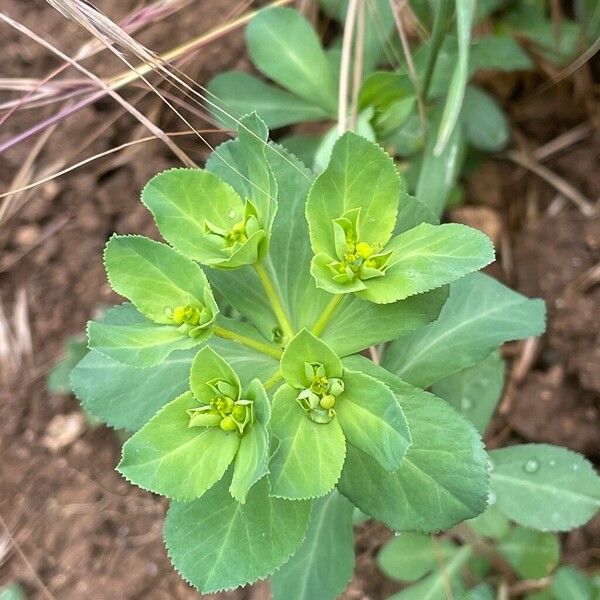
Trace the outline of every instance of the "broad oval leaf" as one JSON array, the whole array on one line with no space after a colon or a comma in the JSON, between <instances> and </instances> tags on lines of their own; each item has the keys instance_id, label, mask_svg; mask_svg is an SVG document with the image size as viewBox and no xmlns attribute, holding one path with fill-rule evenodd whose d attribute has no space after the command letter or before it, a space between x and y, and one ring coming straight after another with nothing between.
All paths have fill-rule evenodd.
<instances>
[{"instance_id":1,"label":"broad oval leaf","mask_svg":"<svg viewBox=\"0 0 600 600\"><path fill-rule=\"evenodd\" d=\"M90 349L97 351L119 362L141 368L154 366L160 363L174 351L190 349L202 342L210 335L210 330L198 337L192 337L180 331L174 326L164 325L158 325L146 319L145 322L128 325L112 325L89 321L87 331Z\"/></svg>"},{"instance_id":2,"label":"broad oval leaf","mask_svg":"<svg viewBox=\"0 0 600 600\"><path fill-rule=\"evenodd\" d=\"M551 589L551 596L552 600L591 600L595 589L597 598L598 583L593 587L592 583L583 572L569 565L559 567L552 578Z\"/></svg>"},{"instance_id":3,"label":"broad oval leaf","mask_svg":"<svg viewBox=\"0 0 600 600\"><path fill-rule=\"evenodd\" d=\"M325 54L314 30L299 12L289 8L274 7L262 10L252 20L246 30L248 49L252 61L261 72L292 92L324 109L333 116L337 108L337 89Z\"/></svg>"},{"instance_id":4,"label":"broad oval leaf","mask_svg":"<svg viewBox=\"0 0 600 600\"><path fill-rule=\"evenodd\" d=\"M301 122L323 120L330 117L330 111L312 102L267 83L247 73L233 71L219 74L210 81L208 89L213 95L209 109L218 121L228 128L235 128L237 120L243 115L256 111L265 122L269 128L274 129Z\"/></svg>"},{"instance_id":5,"label":"broad oval leaf","mask_svg":"<svg viewBox=\"0 0 600 600\"><path fill-rule=\"evenodd\" d=\"M465 136L474 147L487 152L495 152L501 150L506 146L509 136L509 126L505 115L501 108L493 97L483 90L473 86L468 86L465 95L461 117Z\"/></svg>"},{"instance_id":6,"label":"broad oval leaf","mask_svg":"<svg viewBox=\"0 0 600 600\"><path fill-rule=\"evenodd\" d=\"M541 532L516 526L499 543L497 547L518 574L524 579L540 579L549 575L559 562L560 554L560 543L557 535L549 532Z\"/></svg>"},{"instance_id":7,"label":"broad oval leaf","mask_svg":"<svg viewBox=\"0 0 600 600\"><path fill-rule=\"evenodd\" d=\"M485 431L503 392L505 373L505 365L500 353L496 351L483 361L450 376L435 383L432 389L433 393L447 401L473 423L482 435Z\"/></svg>"},{"instance_id":8,"label":"broad oval leaf","mask_svg":"<svg viewBox=\"0 0 600 600\"><path fill-rule=\"evenodd\" d=\"M164 171L156 175L147 183L142 192L142 201L152 214L163 237L183 254L206 265L222 265L227 259L223 251L207 235L207 223L224 231L230 231L233 226L243 221L245 207L244 202L232 187L207 170L178 168ZM235 260L235 254L229 260Z\"/></svg>"},{"instance_id":9,"label":"broad oval leaf","mask_svg":"<svg viewBox=\"0 0 600 600\"><path fill-rule=\"evenodd\" d=\"M202 495L221 479L236 454L241 439L236 433L227 433L218 428L189 428L189 417L186 411L199 405L191 392L186 392L165 406L143 427L124 443L122 458L117 468L128 480L142 488L180 500L192 500Z\"/></svg>"},{"instance_id":10,"label":"broad oval leaf","mask_svg":"<svg viewBox=\"0 0 600 600\"><path fill-rule=\"evenodd\" d=\"M457 548L453 543L447 540L435 540L432 536L411 532L403 532L388 541L377 556L377 565L387 576L400 581L416 581L439 566L440 558L444 563L456 553ZM435 548L437 543L439 547Z\"/></svg>"},{"instance_id":11,"label":"broad oval leaf","mask_svg":"<svg viewBox=\"0 0 600 600\"><path fill-rule=\"evenodd\" d=\"M398 531L433 532L446 529L459 522L477 515L486 508L488 495L488 459L480 437L472 425L445 402L428 393L406 384L382 368L360 356L344 359L345 366L362 371L386 383L396 394L409 424L412 442L399 469L393 473L387 473L369 456L349 445L347 456L338 489L363 511Z\"/></svg>"},{"instance_id":12,"label":"broad oval leaf","mask_svg":"<svg viewBox=\"0 0 600 600\"><path fill-rule=\"evenodd\" d=\"M298 391L287 385L282 385L274 395L272 407L271 432L280 442L271 460L269 467L273 496L291 499L305 499L323 496L332 490L340 477L346 453L346 443L339 421L335 418L329 423L316 423L309 419L296 399Z\"/></svg>"},{"instance_id":13,"label":"broad oval leaf","mask_svg":"<svg viewBox=\"0 0 600 600\"><path fill-rule=\"evenodd\" d=\"M394 471L399 468L411 441L410 431L406 420L393 392L382 382L359 371L344 369L343 378L345 388L335 405L336 414L348 443L368 454L377 461L385 471Z\"/></svg>"},{"instance_id":14,"label":"broad oval leaf","mask_svg":"<svg viewBox=\"0 0 600 600\"><path fill-rule=\"evenodd\" d=\"M475 364L488 356L501 344L507 341L538 335L545 329L545 311L543 300L531 300L512 290L487 275L476 273L467 276L451 284L449 297L437 320L390 344L383 361L383 366L407 382L419 387L426 388L443 378Z\"/></svg>"},{"instance_id":15,"label":"broad oval leaf","mask_svg":"<svg viewBox=\"0 0 600 600\"><path fill-rule=\"evenodd\" d=\"M454 223L439 225L423 223L393 238L385 249L393 251L384 275L367 281L365 290L357 293L363 298L378 303L389 303L431 290L454 281L491 263L494 259L493 243L485 234L471 227Z\"/></svg>"},{"instance_id":16,"label":"broad oval leaf","mask_svg":"<svg viewBox=\"0 0 600 600\"><path fill-rule=\"evenodd\" d=\"M244 504L237 503L228 492L229 478L225 477L202 497L192 502L172 504L167 513L164 529L164 538L168 554L173 564L182 577L201 592L208 593L231 589L267 577L294 553L304 538L309 519L311 503L307 501L290 501L270 496L268 478L262 478L250 491Z\"/></svg>"},{"instance_id":17,"label":"broad oval leaf","mask_svg":"<svg viewBox=\"0 0 600 600\"><path fill-rule=\"evenodd\" d=\"M125 236L113 235L107 244L104 256L105 265L110 285L117 293L128 298L138 310L154 322L173 325L173 320L167 312L179 306L214 304L206 276L199 265L181 255L169 246L138 235L129 235ZM207 303L207 292L210 296Z\"/></svg>"},{"instance_id":18,"label":"broad oval leaf","mask_svg":"<svg viewBox=\"0 0 600 600\"><path fill-rule=\"evenodd\" d=\"M542 444L525 444L492 451L490 455L494 465L491 483L497 506L506 516L524 526L544 531L563 531L572 529L583 524L593 517L600 508L600 479L587 459L569 449Z\"/></svg>"},{"instance_id":19,"label":"broad oval leaf","mask_svg":"<svg viewBox=\"0 0 600 600\"><path fill-rule=\"evenodd\" d=\"M373 303L362 299L354 295L349 295L343 300L333 318L320 336L340 357L359 352L370 346L395 339L437 318L448 296L448 289L444 287L399 301L383 305Z\"/></svg>"},{"instance_id":20,"label":"broad oval leaf","mask_svg":"<svg viewBox=\"0 0 600 600\"><path fill-rule=\"evenodd\" d=\"M359 209L358 229L361 241L374 245L387 242L394 228L399 203L404 185L391 157L379 146L351 132L347 132L335 142L328 168L315 181L309 193L306 206L306 215L309 225L311 243L314 253L324 252L331 256L336 256L333 221L353 209Z\"/></svg>"},{"instance_id":21,"label":"broad oval leaf","mask_svg":"<svg viewBox=\"0 0 600 600\"><path fill-rule=\"evenodd\" d=\"M270 579L272 593L275 600L335 600L347 586L352 576L354 564L354 540L352 519L354 508L348 500L334 490L330 495L314 500L306 538L292 558L277 571Z\"/></svg>"}]
</instances>

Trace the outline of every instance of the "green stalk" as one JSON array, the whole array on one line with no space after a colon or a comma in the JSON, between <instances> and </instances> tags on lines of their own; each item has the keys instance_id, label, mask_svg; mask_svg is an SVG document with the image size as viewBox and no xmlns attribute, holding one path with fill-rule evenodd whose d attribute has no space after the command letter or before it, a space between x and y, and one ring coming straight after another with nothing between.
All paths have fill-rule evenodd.
<instances>
[{"instance_id":1,"label":"green stalk","mask_svg":"<svg viewBox=\"0 0 600 600\"><path fill-rule=\"evenodd\" d=\"M335 313L344 296L343 294L334 295L334 296L325 308L322 314L313 327L312 330L313 335L318 336L323 332Z\"/></svg>"},{"instance_id":2,"label":"green stalk","mask_svg":"<svg viewBox=\"0 0 600 600\"><path fill-rule=\"evenodd\" d=\"M214 334L221 338L236 342L270 356L278 360L282 357L282 351L276 347L271 345L234 332L221 326L215 325L214 328Z\"/></svg>"},{"instance_id":3,"label":"green stalk","mask_svg":"<svg viewBox=\"0 0 600 600\"><path fill-rule=\"evenodd\" d=\"M287 314L284 308L279 295L264 264L261 262L254 265L255 270L260 280L267 297L272 307L283 333L285 339L289 342L294 336L293 330Z\"/></svg>"},{"instance_id":4,"label":"green stalk","mask_svg":"<svg viewBox=\"0 0 600 600\"><path fill-rule=\"evenodd\" d=\"M422 83L421 91L424 100L426 100L433 72L438 54L445 36L448 19L450 15L451 4L450 0L440 0L438 3L434 12L434 21L430 41L430 46L428 54L424 77Z\"/></svg>"},{"instance_id":5,"label":"green stalk","mask_svg":"<svg viewBox=\"0 0 600 600\"><path fill-rule=\"evenodd\" d=\"M268 378L263 384L264 387L266 391L267 391L272 388L280 382L283 378L281 371L279 369Z\"/></svg>"}]
</instances>

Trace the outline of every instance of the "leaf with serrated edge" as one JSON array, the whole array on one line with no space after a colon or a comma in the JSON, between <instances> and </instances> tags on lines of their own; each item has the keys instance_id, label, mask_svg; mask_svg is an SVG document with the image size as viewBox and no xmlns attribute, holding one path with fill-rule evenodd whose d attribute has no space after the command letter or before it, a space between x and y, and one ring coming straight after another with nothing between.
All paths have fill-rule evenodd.
<instances>
[{"instance_id":1,"label":"leaf with serrated edge","mask_svg":"<svg viewBox=\"0 0 600 600\"><path fill-rule=\"evenodd\" d=\"M230 490L233 497L240 502L244 504L248 492L252 486L268 472L268 464L269 441L267 426L270 419L270 404L263 386L259 380L254 379L243 394L243 398L253 401L254 423L244 431L234 463L234 468Z\"/></svg>"},{"instance_id":2,"label":"leaf with serrated edge","mask_svg":"<svg viewBox=\"0 0 600 600\"><path fill-rule=\"evenodd\" d=\"M202 336L192 337L179 331L176 327L165 325L158 325L150 321L128 325L110 325L89 321L87 331L90 349L95 350L119 362L141 368L157 365L175 351L189 349L201 343L210 335L210 331L204 331Z\"/></svg>"},{"instance_id":3,"label":"leaf with serrated edge","mask_svg":"<svg viewBox=\"0 0 600 600\"><path fill-rule=\"evenodd\" d=\"M368 454L377 461L383 470L390 471L397 470L411 442L409 427L393 392L382 382L361 372L344 369L343 378L345 389L337 399L335 406L336 414L348 443Z\"/></svg>"},{"instance_id":4,"label":"leaf with serrated edge","mask_svg":"<svg viewBox=\"0 0 600 600\"><path fill-rule=\"evenodd\" d=\"M207 280L200 266L181 255L168 245L151 240L142 236L133 235L123 236L113 235L107 244L104 256L105 265L110 285L117 293L128 298L138 310L154 322L168 324L173 324L172 319L168 316L167 311L179 306L204 304L208 285Z\"/></svg>"},{"instance_id":5,"label":"leaf with serrated edge","mask_svg":"<svg viewBox=\"0 0 600 600\"><path fill-rule=\"evenodd\" d=\"M378 303L389 303L442 286L458 279L491 263L494 259L493 245L487 236L474 228L459 224L432 225L427 223L422 224L396 237L385 247L385 251L393 251L384 276L371 279L365 282L367 288L357 294L363 298Z\"/></svg>"},{"instance_id":6,"label":"leaf with serrated edge","mask_svg":"<svg viewBox=\"0 0 600 600\"><path fill-rule=\"evenodd\" d=\"M307 499L325 495L332 490L340 476L346 453L345 439L339 421L335 418L329 423L325 424L312 422L296 400L299 391L283 384L274 395L272 407L271 432L280 442L269 464L272 495L283 498L294 499Z\"/></svg>"},{"instance_id":7,"label":"leaf with serrated edge","mask_svg":"<svg viewBox=\"0 0 600 600\"><path fill-rule=\"evenodd\" d=\"M382 362L384 367L409 383L425 389L441 379L483 360L503 342L538 335L545 329L545 313L543 301L529 299L513 291L487 275L476 273L467 276L451 284L449 297L437 320L390 344Z\"/></svg>"},{"instance_id":8,"label":"leaf with serrated edge","mask_svg":"<svg viewBox=\"0 0 600 600\"><path fill-rule=\"evenodd\" d=\"M312 247L315 253L323 252L332 257L336 256L333 221L352 209L360 208L358 223L359 240L373 245L384 244L388 241L394 228L400 199L404 189L404 184L390 156L380 146L348 131L335 144L328 167L315 181L310 190L306 206L306 211Z\"/></svg>"},{"instance_id":9,"label":"leaf with serrated edge","mask_svg":"<svg viewBox=\"0 0 600 600\"><path fill-rule=\"evenodd\" d=\"M275 600L335 600L347 586L352 576L354 564L354 539L352 521L354 508L348 500L334 490L330 495L314 501L306 538L292 558L270 578L271 588Z\"/></svg>"},{"instance_id":10,"label":"leaf with serrated edge","mask_svg":"<svg viewBox=\"0 0 600 600\"><path fill-rule=\"evenodd\" d=\"M229 480L227 476L199 499L188 503L173 503L167 513L164 529L164 537L168 554L174 566L183 578L203 593L216 592L237 587L267 577L294 553L304 538L308 524L311 503L307 501L291 501L269 496L269 483L266 477L260 480L250 491L244 504L237 503L228 492Z\"/></svg>"},{"instance_id":11,"label":"leaf with serrated edge","mask_svg":"<svg viewBox=\"0 0 600 600\"><path fill-rule=\"evenodd\" d=\"M300 389L311 386L312 381L307 380L305 373L305 363L318 363L324 366L327 377L342 377L342 363L335 353L324 342L303 328L290 342L283 353L281 361L281 371L284 378L291 386Z\"/></svg>"},{"instance_id":12,"label":"leaf with serrated edge","mask_svg":"<svg viewBox=\"0 0 600 600\"><path fill-rule=\"evenodd\" d=\"M491 483L498 509L511 519L524 526L544 531L566 531L582 525L593 517L600 508L600 478L595 472L590 462L581 455L568 449L544 444L524 444L491 451L490 456L494 465Z\"/></svg>"},{"instance_id":13,"label":"leaf with serrated edge","mask_svg":"<svg viewBox=\"0 0 600 600\"><path fill-rule=\"evenodd\" d=\"M399 531L409 530L429 533L446 529L459 522L477 515L486 508L488 495L488 458L479 435L471 424L445 402L428 393L411 386L361 356L344 358L345 367L360 370L384 382L396 394L409 424L412 442L399 469L393 473L387 473L369 456L349 445L346 462L337 488L363 511Z\"/></svg>"},{"instance_id":14,"label":"leaf with serrated edge","mask_svg":"<svg viewBox=\"0 0 600 600\"><path fill-rule=\"evenodd\" d=\"M117 468L128 480L147 490L180 500L192 500L202 495L222 478L239 447L240 437L235 433L228 433L218 428L189 428L189 416L186 411L200 405L190 392L186 392L163 408L143 427L124 444L122 458Z\"/></svg>"}]
</instances>

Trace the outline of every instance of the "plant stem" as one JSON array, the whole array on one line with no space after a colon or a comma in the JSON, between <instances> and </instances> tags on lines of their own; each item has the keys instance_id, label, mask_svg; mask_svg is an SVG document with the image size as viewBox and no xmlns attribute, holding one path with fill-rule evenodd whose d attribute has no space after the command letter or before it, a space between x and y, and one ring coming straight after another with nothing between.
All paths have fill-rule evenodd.
<instances>
[{"instance_id":1,"label":"plant stem","mask_svg":"<svg viewBox=\"0 0 600 600\"><path fill-rule=\"evenodd\" d=\"M263 384L264 387L266 391L267 391L276 385L279 381L283 379L283 377L281 372L279 369L268 378Z\"/></svg>"},{"instance_id":2,"label":"plant stem","mask_svg":"<svg viewBox=\"0 0 600 600\"><path fill-rule=\"evenodd\" d=\"M214 327L214 334L221 338L236 342L270 356L278 360L282 357L282 351L278 348L265 342L262 342L237 333L223 327L216 325Z\"/></svg>"},{"instance_id":3,"label":"plant stem","mask_svg":"<svg viewBox=\"0 0 600 600\"><path fill-rule=\"evenodd\" d=\"M344 30L342 44L339 85L338 108L338 132L340 136L347 130L348 92L350 62L352 46L352 41L357 12L358 0L349 0L344 26Z\"/></svg>"},{"instance_id":4,"label":"plant stem","mask_svg":"<svg viewBox=\"0 0 600 600\"><path fill-rule=\"evenodd\" d=\"M322 314L314 325L312 329L313 335L318 336L323 332L336 311L339 305L344 298L343 294L334 295L334 296L325 308Z\"/></svg>"},{"instance_id":5,"label":"plant stem","mask_svg":"<svg viewBox=\"0 0 600 600\"><path fill-rule=\"evenodd\" d=\"M286 312L282 304L279 294L278 294L268 272L263 263L256 263L254 267L275 314L283 333L284 337L288 342L295 336L290 322Z\"/></svg>"}]
</instances>

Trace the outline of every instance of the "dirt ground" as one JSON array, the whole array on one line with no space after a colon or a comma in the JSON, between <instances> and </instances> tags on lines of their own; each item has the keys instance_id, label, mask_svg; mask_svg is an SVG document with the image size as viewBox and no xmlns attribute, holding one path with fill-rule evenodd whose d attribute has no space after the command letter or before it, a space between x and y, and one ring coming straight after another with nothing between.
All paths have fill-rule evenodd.
<instances>
[{"instance_id":1,"label":"dirt ground","mask_svg":"<svg viewBox=\"0 0 600 600\"><path fill-rule=\"evenodd\" d=\"M24 350L20 368L4 372L0 392L0 585L18 579L31 599L184 600L199 597L171 569L160 538L165 502L128 484L114 471L120 444L112 430L84 425L70 444L51 451L46 437L52 420L61 414L78 428L77 402L69 395L51 395L46 391L45 376L62 352L66 338L82 331L96 308L116 300L106 284L100 253L111 232L156 234L150 217L138 200L139 189L157 171L175 162L159 141L138 146L37 188L11 219L0 224L0 304L9 323L15 302L21 309L20 325ZM514 441L546 442L569 446L599 463L600 357L600 220L589 218L537 176L505 159L484 159L466 187L468 205L451 211L452 219L480 225L495 236L500 258L492 273L526 294L545 298L548 309L548 333L536 344L512 344L504 350L513 367L506 393L487 439L492 448ZM495 78L485 81L509 110L515 129L513 147L531 152L576 126L587 123L591 130L543 163L593 201L600 198L600 135L594 124L593 66L586 66L586 75L539 92L544 78ZM49 139L35 164L45 165L66 155L69 163L146 134L126 115L102 131L97 129L116 113L113 100L104 100L71 116ZM40 0L0 0L0 9L72 53L86 37ZM381 526L361 526L357 533L357 572L345 598L380 600L396 588L376 571L372 557L388 535ZM41 77L60 64L43 49L0 24L3 49L0 77ZM240 3L230 0L196 3L185 19L171 17L173 35L167 40L149 31L138 39L160 51L225 21ZM243 37L238 31L200 51L187 72L203 84L216 72L244 63ZM564 537L566 560L586 568L600 565L600 519ZM6 190L31 151L31 141L0 156L0 190ZM0 142L40 120L39 110L16 113L0 130ZM164 130L176 129L176 122L149 97L138 105L147 114L158 115ZM116 3L95 1L113 17L120 17L139 4L134 0ZM267 599L266 587L261 585L217 597ZM181 145L199 163L207 155L206 147L191 139ZM93 68L101 74L121 69L104 56ZM81 152L78 145L95 135L95 139ZM32 350L26 351L29 330Z\"/></svg>"}]
</instances>

